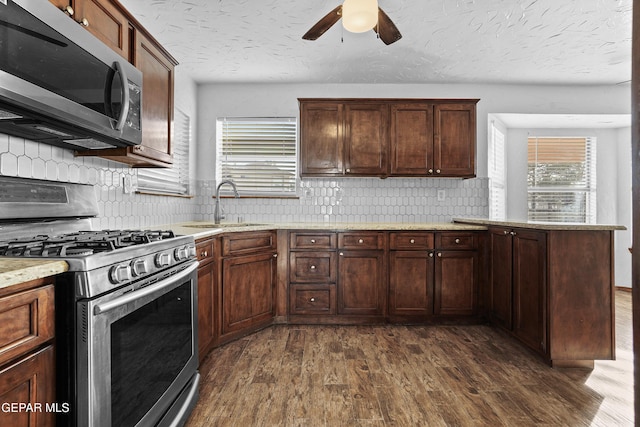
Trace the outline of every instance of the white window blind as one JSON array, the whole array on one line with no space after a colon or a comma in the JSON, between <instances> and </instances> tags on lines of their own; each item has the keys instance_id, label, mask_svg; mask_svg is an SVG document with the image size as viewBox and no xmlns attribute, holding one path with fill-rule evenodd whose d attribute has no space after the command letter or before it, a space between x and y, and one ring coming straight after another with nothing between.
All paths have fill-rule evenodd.
<instances>
[{"instance_id":1,"label":"white window blind","mask_svg":"<svg viewBox=\"0 0 640 427\"><path fill-rule=\"evenodd\" d=\"M241 196L245 195L256 196L292 196L296 194L296 178L297 174L296 153L297 123L295 118L219 118L217 122L217 163L216 174L217 182L228 179L235 183Z\"/></svg>"},{"instance_id":2,"label":"white window blind","mask_svg":"<svg viewBox=\"0 0 640 427\"><path fill-rule=\"evenodd\" d=\"M190 117L180 110L176 109L174 112L174 135L172 149L173 147L173 164L171 168L144 168L138 169L138 178L137 191L144 192L174 195L185 195L189 194L189 148L191 136L190 133Z\"/></svg>"},{"instance_id":3,"label":"white window blind","mask_svg":"<svg viewBox=\"0 0 640 427\"><path fill-rule=\"evenodd\" d=\"M596 149L595 138L587 137L528 137L528 204L529 220L544 222L596 223Z\"/></svg>"},{"instance_id":4,"label":"white window blind","mask_svg":"<svg viewBox=\"0 0 640 427\"><path fill-rule=\"evenodd\" d=\"M506 215L506 180L505 157L505 136L496 126L494 122L491 122L490 130L489 149L489 160L488 164L490 183L490 218L497 220L504 220Z\"/></svg>"}]
</instances>

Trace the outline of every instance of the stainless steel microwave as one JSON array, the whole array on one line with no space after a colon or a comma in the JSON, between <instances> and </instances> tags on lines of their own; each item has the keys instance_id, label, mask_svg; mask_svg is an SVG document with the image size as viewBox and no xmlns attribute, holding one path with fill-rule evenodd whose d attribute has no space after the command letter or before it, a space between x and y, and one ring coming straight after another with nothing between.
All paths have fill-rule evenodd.
<instances>
[{"instance_id":1,"label":"stainless steel microwave","mask_svg":"<svg viewBox=\"0 0 640 427\"><path fill-rule=\"evenodd\" d=\"M141 127L142 73L47 0L0 0L0 132L40 142L77 150L113 148L140 144L142 139Z\"/></svg>"}]
</instances>

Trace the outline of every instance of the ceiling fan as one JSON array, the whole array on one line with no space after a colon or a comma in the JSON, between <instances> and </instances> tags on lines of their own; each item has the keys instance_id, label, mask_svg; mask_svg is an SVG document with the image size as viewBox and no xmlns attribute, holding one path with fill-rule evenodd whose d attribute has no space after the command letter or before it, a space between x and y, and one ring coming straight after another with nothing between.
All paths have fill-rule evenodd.
<instances>
[{"instance_id":1,"label":"ceiling fan","mask_svg":"<svg viewBox=\"0 0 640 427\"><path fill-rule=\"evenodd\" d=\"M344 0L344 3L335 8L316 23L302 38L306 40L315 40L321 36L339 20L342 18L344 28L351 32L364 32L370 30L374 30L382 41L387 45L391 44L399 40L402 36L395 25L384 11L378 7L378 0Z\"/></svg>"}]
</instances>

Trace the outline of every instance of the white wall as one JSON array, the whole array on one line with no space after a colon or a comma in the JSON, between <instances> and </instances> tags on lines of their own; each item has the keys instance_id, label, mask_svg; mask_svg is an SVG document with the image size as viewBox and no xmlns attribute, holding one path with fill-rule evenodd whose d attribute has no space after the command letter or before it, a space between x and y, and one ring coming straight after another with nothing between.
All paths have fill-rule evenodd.
<instances>
[{"instance_id":1,"label":"white wall","mask_svg":"<svg viewBox=\"0 0 640 427\"><path fill-rule=\"evenodd\" d=\"M631 127L617 129L617 153L618 161L616 166L617 186L617 219L616 223L626 226L627 230L615 232L615 239L616 253L615 264L616 268L615 272L616 282L617 286L631 287L631 255L627 249L632 246L632 172Z\"/></svg>"}]
</instances>

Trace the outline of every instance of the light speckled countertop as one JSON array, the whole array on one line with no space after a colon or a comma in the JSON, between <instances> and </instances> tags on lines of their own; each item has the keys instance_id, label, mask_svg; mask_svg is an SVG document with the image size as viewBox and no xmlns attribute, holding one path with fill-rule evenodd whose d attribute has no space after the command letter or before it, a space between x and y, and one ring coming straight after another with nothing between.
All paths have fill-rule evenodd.
<instances>
[{"instance_id":1,"label":"light speckled countertop","mask_svg":"<svg viewBox=\"0 0 640 427\"><path fill-rule=\"evenodd\" d=\"M48 260L28 258L0 258L0 288L3 288L33 280L51 276L68 271L68 265L65 261L57 260Z\"/></svg>"},{"instance_id":2,"label":"light speckled countertop","mask_svg":"<svg viewBox=\"0 0 640 427\"><path fill-rule=\"evenodd\" d=\"M596 224L559 223L542 223L523 221L509 221L511 220L500 221L477 218L454 218L453 221L460 224L468 224L486 226L497 226L521 228L548 230L586 230L601 231L626 230L626 227L618 225Z\"/></svg>"},{"instance_id":3,"label":"light speckled countertop","mask_svg":"<svg viewBox=\"0 0 640 427\"><path fill-rule=\"evenodd\" d=\"M196 240L226 232L253 231L281 229L288 230L318 230L339 231L362 230L398 231L409 230L448 231L478 231L487 230L486 226L471 224L445 223L313 223L307 222L303 223L243 224L224 223L220 225L204 221L194 221L154 227L160 229L171 229L175 234L184 235L192 235Z\"/></svg>"}]
</instances>

